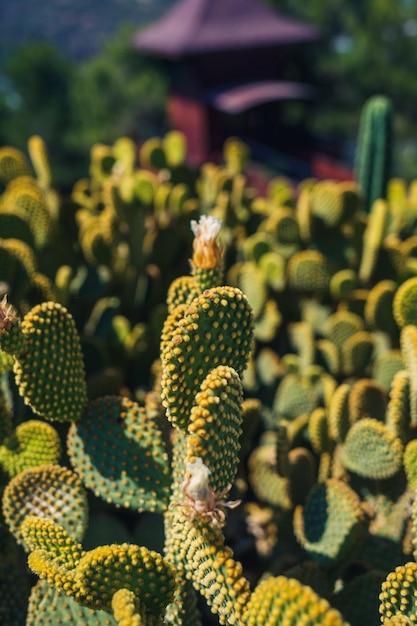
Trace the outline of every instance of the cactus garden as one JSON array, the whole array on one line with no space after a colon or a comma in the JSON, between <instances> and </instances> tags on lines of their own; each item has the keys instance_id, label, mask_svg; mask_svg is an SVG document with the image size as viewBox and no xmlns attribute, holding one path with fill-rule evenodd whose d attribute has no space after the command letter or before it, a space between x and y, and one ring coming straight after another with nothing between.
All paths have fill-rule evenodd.
<instances>
[{"instance_id":1,"label":"cactus garden","mask_svg":"<svg viewBox=\"0 0 417 626\"><path fill-rule=\"evenodd\" d=\"M188 166L185 137L175 130L146 141L139 148L128 138L92 146L89 171L65 195L56 188L47 144L37 135L29 138L26 152L11 146L0 147L0 619L3 626L116 626L345 626L414 624L417 616L417 181L391 177L392 141L390 102L381 96L370 99L363 108L353 181L306 179L294 182L276 173L263 194L249 183L247 145L235 138L225 141L222 163L204 163L198 170Z\"/></svg>"}]
</instances>

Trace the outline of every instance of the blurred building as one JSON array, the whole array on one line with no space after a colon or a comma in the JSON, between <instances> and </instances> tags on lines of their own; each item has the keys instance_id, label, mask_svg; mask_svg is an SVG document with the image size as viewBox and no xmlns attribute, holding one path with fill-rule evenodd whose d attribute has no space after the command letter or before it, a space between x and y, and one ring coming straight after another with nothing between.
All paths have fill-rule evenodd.
<instances>
[{"instance_id":1,"label":"blurred building","mask_svg":"<svg viewBox=\"0 0 417 626\"><path fill-rule=\"evenodd\" d=\"M320 38L315 28L275 12L261 0L179 0L160 20L133 36L133 46L137 49L167 60L172 78L171 91L167 104L167 113L170 126L183 131L188 139L190 161L197 165L210 158L229 136L238 136L257 146L286 149L286 139L294 145L302 145L303 126L301 118L296 124L285 122L298 105L300 112L315 96L314 87L302 80L303 71L300 52L302 46L305 58L305 46L314 45Z\"/></svg>"}]
</instances>

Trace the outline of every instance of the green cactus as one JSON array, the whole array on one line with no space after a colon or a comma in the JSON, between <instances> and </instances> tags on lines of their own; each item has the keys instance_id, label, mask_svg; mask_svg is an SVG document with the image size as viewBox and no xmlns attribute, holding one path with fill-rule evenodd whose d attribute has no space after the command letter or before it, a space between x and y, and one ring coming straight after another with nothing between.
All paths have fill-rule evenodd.
<instances>
[{"instance_id":1,"label":"green cactus","mask_svg":"<svg viewBox=\"0 0 417 626\"><path fill-rule=\"evenodd\" d=\"M86 551L68 535L64 529L50 520L28 515L21 526L22 538L31 551L28 558L29 567L52 586L78 601L82 605L95 610L110 610L113 594L120 589L127 589L133 592L144 606L146 612L154 616L162 615L166 605L172 599L175 587L175 578L173 570L160 554L132 544L100 546L90 551Z\"/></svg>"},{"instance_id":2,"label":"green cactus","mask_svg":"<svg viewBox=\"0 0 417 626\"><path fill-rule=\"evenodd\" d=\"M11 146L4 146L0 148L0 180L6 183L18 177L31 175L29 164L23 152Z\"/></svg>"},{"instance_id":3,"label":"green cactus","mask_svg":"<svg viewBox=\"0 0 417 626\"><path fill-rule=\"evenodd\" d=\"M384 624L397 617L411 618L415 615L416 609L416 603L414 591L417 583L417 565L414 561L397 567L394 571L389 573L385 580L382 584L380 596L380 613ZM399 621L398 623L408 623Z\"/></svg>"},{"instance_id":4,"label":"green cactus","mask_svg":"<svg viewBox=\"0 0 417 626\"><path fill-rule=\"evenodd\" d=\"M3 514L6 522L18 542L22 542L20 526L25 517L36 512L38 516L43 516L53 520L64 527L73 536L81 540L86 532L88 514L87 496L84 488L79 478L67 468L57 465L48 465L44 464L22 470L10 480L3 493Z\"/></svg>"},{"instance_id":5,"label":"green cactus","mask_svg":"<svg viewBox=\"0 0 417 626\"><path fill-rule=\"evenodd\" d=\"M417 380L415 376L417 363L417 328L413 325L407 325L402 328L400 340L401 344L401 352L405 367L409 375L410 389L410 416L411 424L413 425L417 424Z\"/></svg>"},{"instance_id":6,"label":"green cactus","mask_svg":"<svg viewBox=\"0 0 417 626\"><path fill-rule=\"evenodd\" d=\"M381 253L382 245L384 241L389 214L388 205L384 200L376 200L372 205L368 218L367 223L363 237L363 241L362 254L358 274L360 279L363 283L367 283L375 272L379 259Z\"/></svg>"},{"instance_id":7,"label":"green cactus","mask_svg":"<svg viewBox=\"0 0 417 626\"><path fill-rule=\"evenodd\" d=\"M403 443L407 442L409 438L410 420L410 384L409 375L406 370L400 369L394 376L390 388L390 394L385 421L388 432L393 435L400 438Z\"/></svg>"},{"instance_id":8,"label":"green cactus","mask_svg":"<svg viewBox=\"0 0 417 626\"><path fill-rule=\"evenodd\" d=\"M301 584L298 580L284 576L279 576L265 579L259 583L251 596L244 614L244 623L250 626L256 626L259 622L261 615L262 623L274 625L284 623L290 626L296 626L301 620L308 626L322 624L326 626L348 626L339 612L331 607L327 601L316 594L309 586Z\"/></svg>"},{"instance_id":9,"label":"green cactus","mask_svg":"<svg viewBox=\"0 0 417 626\"><path fill-rule=\"evenodd\" d=\"M397 316L393 307L393 303L397 297L397 285L394 281L388 280L382 280L377 283L369 292L365 306L364 315L368 326L375 329L395 336L396 330Z\"/></svg>"},{"instance_id":10,"label":"green cactus","mask_svg":"<svg viewBox=\"0 0 417 626\"><path fill-rule=\"evenodd\" d=\"M403 455L403 447L400 439L389 433L385 425L373 418L365 417L355 423L349 430L345 439L341 458L343 465L349 470L363 477L375 479L385 479L391 477L401 469Z\"/></svg>"},{"instance_id":11,"label":"green cactus","mask_svg":"<svg viewBox=\"0 0 417 626\"><path fill-rule=\"evenodd\" d=\"M244 146L228 142L222 165L206 164L196 173L186 166L183 136L174 133L147 144L140 154L129 138L92 147L90 175L76 182L66 203L52 187L53 166L41 137L30 138L25 172L25 156L5 151L4 191L0 196L0 294L5 296L0 307L0 464L3 516L0 520L0 621L18 626L52 623L200 626L211 621L197 609L206 603L222 624L348 623L377 622L378 586L388 573L415 556L415 506L410 506L415 480L415 329L412 302L417 253L415 185L392 180L387 198L363 212L364 198L355 183L307 180L296 188L278 177L261 197L250 187L244 166ZM29 551L29 565L44 580L32 589L26 618L29 576L19 557L23 546ZM383 615L384 623L408 621L407 613ZM33 418L38 415L57 422L56 428Z\"/></svg>"},{"instance_id":12,"label":"green cactus","mask_svg":"<svg viewBox=\"0 0 417 626\"><path fill-rule=\"evenodd\" d=\"M247 300L239 289L227 287L209 289L191 303L184 313L162 355L163 366L162 383L162 401L171 422L181 428L186 427L189 419L188 413L193 399L184 393L186 389L197 389L210 369L218 365L227 364L241 373L245 369L246 360L252 344L251 334L252 330L251 314ZM199 350L198 342L203 337L208 350L212 352L211 358L204 354L205 349Z\"/></svg>"},{"instance_id":13,"label":"green cactus","mask_svg":"<svg viewBox=\"0 0 417 626\"><path fill-rule=\"evenodd\" d=\"M412 324L416 325L417 321L416 313L415 312L417 300L417 277L415 278L411 278L402 283L395 293L392 308L395 320L399 327L402 328L407 325Z\"/></svg>"},{"instance_id":14,"label":"green cactus","mask_svg":"<svg viewBox=\"0 0 417 626\"><path fill-rule=\"evenodd\" d=\"M50 586L46 581L42 580L37 583L32 589L29 600L27 620L26 622L27 626L42 626L46 624L62 623L87 624L90 626L116 626L117 623L108 611L90 609L80 605L77 601L63 593Z\"/></svg>"},{"instance_id":15,"label":"green cactus","mask_svg":"<svg viewBox=\"0 0 417 626\"><path fill-rule=\"evenodd\" d=\"M296 253L290 258L287 267L288 281L290 286L297 291L305 292L309 293L313 292L318 293L327 292L329 288L331 274L326 257L317 250L304 250Z\"/></svg>"},{"instance_id":16,"label":"green cactus","mask_svg":"<svg viewBox=\"0 0 417 626\"><path fill-rule=\"evenodd\" d=\"M115 396L105 396L89 402L79 423L73 422L68 433L68 451L72 465L82 479L84 484L105 500L116 505L138 510L162 511L167 507L169 496L169 477L167 452L159 426L146 409L128 399Z\"/></svg>"},{"instance_id":17,"label":"green cactus","mask_svg":"<svg viewBox=\"0 0 417 626\"><path fill-rule=\"evenodd\" d=\"M392 159L392 121L393 115L391 101L383 95L376 95L368 99L364 105L361 116L355 160L355 170L357 181L366 199L366 204L369 210L375 200L386 198L387 190L387 183L391 175Z\"/></svg>"},{"instance_id":18,"label":"green cactus","mask_svg":"<svg viewBox=\"0 0 417 626\"><path fill-rule=\"evenodd\" d=\"M0 467L11 479L24 469L46 464L56 464L61 458L62 448L59 436L56 430L50 425L38 420L28 420L18 425L13 432L4 439L0 448Z\"/></svg>"},{"instance_id":19,"label":"green cactus","mask_svg":"<svg viewBox=\"0 0 417 626\"><path fill-rule=\"evenodd\" d=\"M87 400L84 373L84 367L79 339L73 318L63 306L54 302L46 302L31 309L25 316L18 330L19 337L12 341L14 326L8 320L12 314L7 306L7 302L3 302L1 315L5 318L0 324L0 345L4 351L9 350L16 358L14 370L20 394L36 414L53 421L68 421L80 419Z\"/></svg>"},{"instance_id":20,"label":"green cactus","mask_svg":"<svg viewBox=\"0 0 417 626\"><path fill-rule=\"evenodd\" d=\"M328 479L326 482L316 484L309 494L304 507L298 506L295 511L294 520L294 532L299 542L308 553L310 558L316 561L325 568L331 569L344 567L352 554L358 547L364 533L364 517L358 497L352 489L343 483L334 479Z\"/></svg>"}]
</instances>

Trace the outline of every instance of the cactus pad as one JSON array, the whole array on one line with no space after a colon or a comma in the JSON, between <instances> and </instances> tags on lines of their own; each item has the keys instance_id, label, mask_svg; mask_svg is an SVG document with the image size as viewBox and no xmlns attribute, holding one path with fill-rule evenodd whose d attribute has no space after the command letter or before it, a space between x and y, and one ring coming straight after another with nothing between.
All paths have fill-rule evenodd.
<instances>
[{"instance_id":1,"label":"cactus pad","mask_svg":"<svg viewBox=\"0 0 417 626\"><path fill-rule=\"evenodd\" d=\"M172 568L159 553L147 549L133 544L115 544L98 547L86 552L66 533L62 527L49 520L31 516L26 518L21 527L23 538L31 550L28 561L30 568L41 578L57 589L61 590L84 606L90 608L110 611L112 596L118 589L125 588L133 592L152 615L162 615L167 604L172 600L175 589L175 576Z\"/></svg>"},{"instance_id":2,"label":"cactus pad","mask_svg":"<svg viewBox=\"0 0 417 626\"><path fill-rule=\"evenodd\" d=\"M199 456L211 471L211 486L215 492L223 492L234 479L239 458L241 426L241 415L242 387L240 379L236 371L226 366L219 366L208 373L195 399L195 404L191 410L188 430L189 434L187 441L187 456L186 461L191 463Z\"/></svg>"},{"instance_id":3,"label":"cactus pad","mask_svg":"<svg viewBox=\"0 0 417 626\"><path fill-rule=\"evenodd\" d=\"M283 576L266 578L259 583L253 592L244 612L244 623L248 626L297 626L301 625L306 626L347 626L339 612L331 607L327 601L316 594L309 586L303 585L296 579Z\"/></svg>"},{"instance_id":4,"label":"cactus pad","mask_svg":"<svg viewBox=\"0 0 417 626\"><path fill-rule=\"evenodd\" d=\"M188 579L192 580L193 585L207 601L213 613L218 614L220 624L234 626L240 623L242 610L250 595L249 583L242 573L242 567L240 563L234 560L232 551L229 547L224 545L224 537L219 527L198 517L190 521L183 507L177 507L171 513L170 526L171 530L167 545L168 552L185 572Z\"/></svg>"},{"instance_id":5,"label":"cactus pad","mask_svg":"<svg viewBox=\"0 0 417 626\"><path fill-rule=\"evenodd\" d=\"M331 569L343 564L346 558L350 558L362 536L364 526L360 500L353 490L344 483L335 479L329 479L325 482L316 484L310 492L308 496L304 507L298 506L295 511L294 518L294 531L297 539L307 552L311 558L324 567Z\"/></svg>"},{"instance_id":6,"label":"cactus pad","mask_svg":"<svg viewBox=\"0 0 417 626\"><path fill-rule=\"evenodd\" d=\"M22 541L19 527L25 516L35 514L40 517L48 518L63 526L68 532L78 540L83 538L87 524L87 498L86 493L79 478L70 469L56 465L43 465L22 471L9 482L5 489L3 497L3 513L5 520L18 542Z\"/></svg>"},{"instance_id":7,"label":"cactus pad","mask_svg":"<svg viewBox=\"0 0 417 626\"><path fill-rule=\"evenodd\" d=\"M100 397L89 403L79 424L72 424L68 434L68 451L72 465L87 487L93 490L95 494L116 505L138 510L163 511L168 503L170 482L168 466L168 459L161 433L155 421L143 407L128 399L115 396Z\"/></svg>"},{"instance_id":8,"label":"cactus pad","mask_svg":"<svg viewBox=\"0 0 417 626\"><path fill-rule=\"evenodd\" d=\"M15 476L24 469L49 463L54 464L58 462L61 455L61 445L58 433L53 427L46 423L36 420L29 420L17 426L14 432L6 438L0 448L0 466L9 477Z\"/></svg>"},{"instance_id":9,"label":"cactus pad","mask_svg":"<svg viewBox=\"0 0 417 626\"><path fill-rule=\"evenodd\" d=\"M413 624L417 610L417 564L413 561L396 568L394 571L389 573L386 579L382 584L380 596L380 611L383 624L387 624L389 620L398 616L402 616L410 619Z\"/></svg>"},{"instance_id":10,"label":"cactus pad","mask_svg":"<svg viewBox=\"0 0 417 626\"><path fill-rule=\"evenodd\" d=\"M400 439L394 435L390 434L384 424L372 418L363 418L354 424L349 431L345 440L340 460L347 469L363 477L375 479L383 479L391 477L401 468L403 455L403 447Z\"/></svg>"},{"instance_id":11,"label":"cactus pad","mask_svg":"<svg viewBox=\"0 0 417 626\"><path fill-rule=\"evenodd\" d=\"M21 329L27 340L26 349L15 362L14 369L19 392L35 413L49 420L64 421L79 420L87 400L84 367L80 342L73 318L63 306L54 302L46 302L36 306L25 315L21 324Z\"/></svg>"},{"instance_id":12,"label":"cactus pad","mask_svg":"<svg viewBox=\"0 0 417 626\"><path fill-rule=\"evenodd\" d=\"M26 626L53 626L56 624L72 624L76 626L116 626L117 622L114 619L107 611L95 610L81 606L77 601L62 592L58 592L55 588L50 586L47 582L42 580L33 587L29 600L28 613Z\"/></svg>"},{"instance_id":13,"label":"cactus pad","mask_svg":"<svg viewBox=\"0 0 417 626\"><path fill-rule=\"evenodd\" d=\"M206 291L193 301L185 312L174 331L171 340L166 347L163 355L162 390L162 402L167 411L167 416L174 425L186 430L189 420L189 414L195 395L208 372L216 366L224 364L236 369L239 375L244 371L252 345L252 313L246 298L239 289L231 287L219 287Z\"/></svg>"},{"instance_id":14,"label":"cactus pad","mask_svg":"<svg viewBox=\"0 0 417 626\"><path fill-rule=\"evenodd\" d=\"M416 312L417 308L417 277L412 277L400 285L395 294L393 302L393 312L395 320L400 328L402 328L409 324L417 325L417 316Z\"/></svg>"}]
</instances>

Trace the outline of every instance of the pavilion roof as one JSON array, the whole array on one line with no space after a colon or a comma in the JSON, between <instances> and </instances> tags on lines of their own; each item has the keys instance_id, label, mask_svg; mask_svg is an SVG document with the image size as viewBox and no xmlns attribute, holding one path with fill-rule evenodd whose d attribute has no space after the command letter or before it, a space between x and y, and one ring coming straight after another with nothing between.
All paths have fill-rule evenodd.
<instances>
[{"instance_id":1,"label":"pavilion roof","mask_svg":"<svg viewBox=\"0 0 417 626\"><path fill-rule=\"evenodd\" d=\"M135 48L163 56L172 57L234 49L245 49L318 40L319 36L317 29L304 23L280 14L269 7L261 0L178 0L173 6L160 20L134 35L132 43Z\"/></svg>"}]
</instances>

